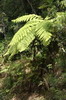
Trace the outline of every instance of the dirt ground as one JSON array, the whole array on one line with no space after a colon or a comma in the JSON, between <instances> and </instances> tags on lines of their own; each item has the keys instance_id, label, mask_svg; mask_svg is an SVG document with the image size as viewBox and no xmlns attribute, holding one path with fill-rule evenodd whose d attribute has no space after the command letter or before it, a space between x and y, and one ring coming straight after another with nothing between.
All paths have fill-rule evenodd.
<instances>
[{"instance_id":1,"label":"dirt ground","mask_svg":"<svg viewBox=\"0 0 66 100\"><path fill-rule=\"evenodd\" d=\"M24 94L21 96L24 98L20 99L20 97L14 96L11 100L47 100L42 96L38 94L34 93L32 94L29 96L28 96L25 94Z\"/></svg>"}]
</instances>

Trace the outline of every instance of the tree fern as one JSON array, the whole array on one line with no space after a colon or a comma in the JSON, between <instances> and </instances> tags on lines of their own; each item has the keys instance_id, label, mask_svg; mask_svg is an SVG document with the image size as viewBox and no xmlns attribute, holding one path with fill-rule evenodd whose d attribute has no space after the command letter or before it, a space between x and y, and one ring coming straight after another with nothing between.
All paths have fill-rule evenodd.
<instances>
[{"instance_id":1,"label":"tree fern","mask_svg":"<svg viewBox=\"0 0 66 100\"><path fill-rule=\"evenodd\" d=\"M43 45L47 46L50 42L52 36L51 31L53 26L56 26L57 23L59 27L63 22L64 22L66 17L66 13L57 13L57 14L56 18L50 19L51 18L47 19L48 18L43 19L43 18L37 15L33 14L23 16L18 18L12 21L17 23L18 22L26 21L26 24L21 28L17 31L9 45L9 48L6 54L4 55L8 55L9 54L11 56L15 55L16 53L21 52L27 49L27 48L30 44L35 38L35 37L39 37L38 38L43 44Z\"/></svg>"}]
</instances>

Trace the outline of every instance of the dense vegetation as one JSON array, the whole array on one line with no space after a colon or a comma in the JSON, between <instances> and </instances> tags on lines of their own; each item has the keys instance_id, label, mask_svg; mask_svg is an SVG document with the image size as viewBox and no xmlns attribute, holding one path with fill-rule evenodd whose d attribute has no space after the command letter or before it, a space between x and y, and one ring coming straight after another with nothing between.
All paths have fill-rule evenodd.
<instances>
[{"instance_id":1,"label":"dense vegetation","mask_svg":"<svg viewBox=\"0 0 66 100\"><path fill-rule=\"evenodd\" d=\"M65 12L66 6L66 0L0 0L0 100L66 100L66 10Z\"/></svg>"}]
</instances>

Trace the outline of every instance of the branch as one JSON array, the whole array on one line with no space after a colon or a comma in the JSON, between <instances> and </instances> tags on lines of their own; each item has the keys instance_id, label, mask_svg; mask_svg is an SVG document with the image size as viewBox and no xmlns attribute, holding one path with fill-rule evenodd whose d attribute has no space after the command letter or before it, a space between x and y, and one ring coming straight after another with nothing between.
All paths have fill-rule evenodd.
<instances>
[{"instance_id":1,"label":"branch","mask_svg":"<svg viewBox=\"0 0 66 100\"><path fill-rule=\"evenodd\" d=\"M33 13L36 14L36 12L32 5L32 3L28 0L27 1L31 7Z\"/></svg>"}]
</instances>

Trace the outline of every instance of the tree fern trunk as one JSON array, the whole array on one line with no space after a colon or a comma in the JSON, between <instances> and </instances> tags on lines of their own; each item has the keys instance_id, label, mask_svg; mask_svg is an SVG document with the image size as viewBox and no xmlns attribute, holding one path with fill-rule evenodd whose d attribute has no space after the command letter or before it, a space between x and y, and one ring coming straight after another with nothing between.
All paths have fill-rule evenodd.
<instances>
[{"instance_id":1,"label":"tree fern trunk","mask_svg":"<svg viewBox=\"0 0 66 100\"><path fill-rule=\"evenodd\" d=\"M35 61L36 52L35 41L34 39L33 43L33 47L32 45L33 49L33 61Z\"/></svg>"}]
</instances>

